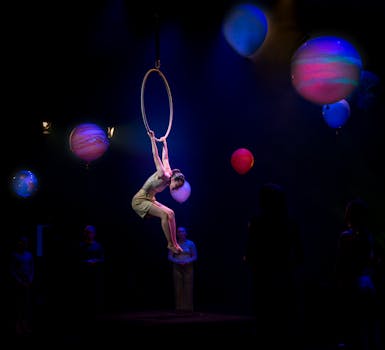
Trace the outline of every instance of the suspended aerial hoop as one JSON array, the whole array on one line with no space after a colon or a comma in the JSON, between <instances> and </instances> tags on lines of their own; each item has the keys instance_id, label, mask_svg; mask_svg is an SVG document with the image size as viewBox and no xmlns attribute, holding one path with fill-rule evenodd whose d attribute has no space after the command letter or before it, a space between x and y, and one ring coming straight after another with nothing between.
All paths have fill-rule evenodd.
<instances>
[{"instance_id":1,"label":"suspended aerial hoop","mask_svg":"<svg viewBox=\"0 0 385 350\"><path fill-rule=\"evenodd\" d=\"M153 68L149 69L146 73L143 79L141 87L141 111L144 124L148 133L151 129L145 109L145 97L144 99L146 84L149 77L152 73L156 73L159 75L163 82L167 92L169 105L169 113L168 126L163 138L167 138L171 130L173 121L173 103L171 91L169 84L165 76L160 69L158 64ZM157 138L155 134L156 141L160 141L160 138Z\"/></svg>"}]
</instances>

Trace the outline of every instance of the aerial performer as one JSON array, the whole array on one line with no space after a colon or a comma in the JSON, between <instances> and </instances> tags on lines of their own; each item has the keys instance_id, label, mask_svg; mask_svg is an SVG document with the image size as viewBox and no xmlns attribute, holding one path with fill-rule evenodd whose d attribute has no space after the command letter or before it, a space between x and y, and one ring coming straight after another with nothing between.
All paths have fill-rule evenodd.
<instances>
[{"instance_id":1,"label":"aerial performer","mask_svg":"<svg viewBox=\"0 0 385 350\"><path fill-rule=\"evenodd\" d=\"M163 136L158 140L163 144L162 151L162 158L160 158L158 149L157 140L153 131L149 130L147 133L151 141L152 151L156 171L146 180L140 190L132 197L132 207L137 214L142 218L157 217L161 219L161 226L167 241L167 248L177 255L183 251L177 242L176 235L176 223L174 211L156 200L156 195L168 187L170 191L174 191L184 185L185 178L182 172L178 169L171 169L169 161L167 142L167 138Z\"/></svg>"}]
</instances>

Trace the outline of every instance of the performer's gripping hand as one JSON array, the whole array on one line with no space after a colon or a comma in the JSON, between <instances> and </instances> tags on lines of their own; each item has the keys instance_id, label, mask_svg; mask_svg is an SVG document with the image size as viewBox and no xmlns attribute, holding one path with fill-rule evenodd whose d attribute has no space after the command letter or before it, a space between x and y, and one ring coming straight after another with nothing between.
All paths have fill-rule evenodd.
<instances>
[{"instance_id":1,"label":"performer's gripping hand","mask_svg":"<svg viewBox=\"0 0 385 350\"><path fill-rule=\"evenodd\" d=\"M150 130L148 131L148 135L151 139L155 138L155 136L154 131Z\"/></svg>"}]
</instances>

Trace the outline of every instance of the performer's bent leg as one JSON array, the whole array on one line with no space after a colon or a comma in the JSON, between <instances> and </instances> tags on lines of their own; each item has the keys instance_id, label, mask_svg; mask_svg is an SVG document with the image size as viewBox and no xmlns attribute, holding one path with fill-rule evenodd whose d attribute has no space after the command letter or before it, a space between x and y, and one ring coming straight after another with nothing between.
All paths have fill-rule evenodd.
<instances>
[{"instance_id":1,"label":"performer's bent leg","mask_svg":"<svg viewBox=\"0 0 385 350\"><path fill-rule=\"evenodd\" d=\"M154 216L159 217L161 221L161 226L165 236L168 243L168 248L175 253L179 253L183 251L177 242L176 237L176 231L175 216L174 211L158 202L154 202L147 214Z\"/></svg>"}]
</instances>

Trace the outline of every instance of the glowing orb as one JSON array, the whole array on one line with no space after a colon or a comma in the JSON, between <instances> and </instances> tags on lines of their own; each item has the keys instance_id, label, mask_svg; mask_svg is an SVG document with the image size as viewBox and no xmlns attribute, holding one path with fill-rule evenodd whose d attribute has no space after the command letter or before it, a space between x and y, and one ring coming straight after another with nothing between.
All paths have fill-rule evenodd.
<instances>
[{"instance_id":1,"label":"glowing orb","mask_svg":"<svg viewBox=\"0 0 385 350\"><path fill-rule=\"evenodd\" d=\"M175 200L180 203L182 203L186 201L189 197L191 193L191 187L189 183L185 180L184 184L180 188L171 191L171 195L173 198Z\"/></svg>"},{"instance_id":2,"label":"glowing orb","mask_svg":"<svg viewBox=\"0 0 385 350\"><path fill-rule=\"evenodd\" d=\"M223 33L230 46L239 54L245 57L250 56L256 52L264 42L267 32L268 24L264 13L257 6L250 4L244 4L233 7L226 17L223 24Z\"/></svg>"},{"instance_id":3,"label":"glowing orb","mask_svg":"<svg viewBox=\"0 0 385 350\"><path fill-rule=\"evenodd\" d=\"M78 126L73 129L71 133L69 138L70 146L71 151L78 157L88 163L100 157L105 153L109 146L108 138L104 130L99 127L98 125L90 123L86 123Z\"/></svg>"},{"instance_id":4,"label":"glowing orb","mask_svg":"<svg viewBox=\"0 0 385 350\"><path fill-rule=\"evenodd\" d=\"M31 171L27 170L23 170L19 171L13 176L12 181L12 187L14 192L19 196L25 198L29 197L33 195L37 192L38 188L38 182L37 178Z\"/></svg>"},{"instance_id":5,"label":"glowing orb","mask_svg":"<svg viewBox=\"0 0 385 350\"><path fill-rule=\"evenodd\" d=\"M324 36L309 40L297 49L292 58L291 65L291 71L292 83L298 93L304 98L314 103L322 105L336 102L348 97L355 89L359 85L362 62L359 54L352 44L342 39L331 36Z\"/></svg>"},{"instance_id":6,"label":"glowing orb","mask_svg":"<svg viewBox=\"0 0 385 350\"><path fill-rule=\"evenodd\" d=\"M343 100L336 102L332 104L324 105L322 109L322 114L325 121L330 127L336 129L341 128L345 124L348 119L350 115L350 107L347 101L343 99Z\"/></svg>"},{"instance_id":7,"label":"glowing orb","mask_svg":"<svg viewBox=\"0 0 385 350\"><path fill-rule=\"evenodd\" d=\"M231 164L235 171L241 175L246 173L253 167L254 163L254 157L253 155L248 149L244 148L240 148L233 152L233 153L231 157Z\"/></svg>"}]
</instances>

